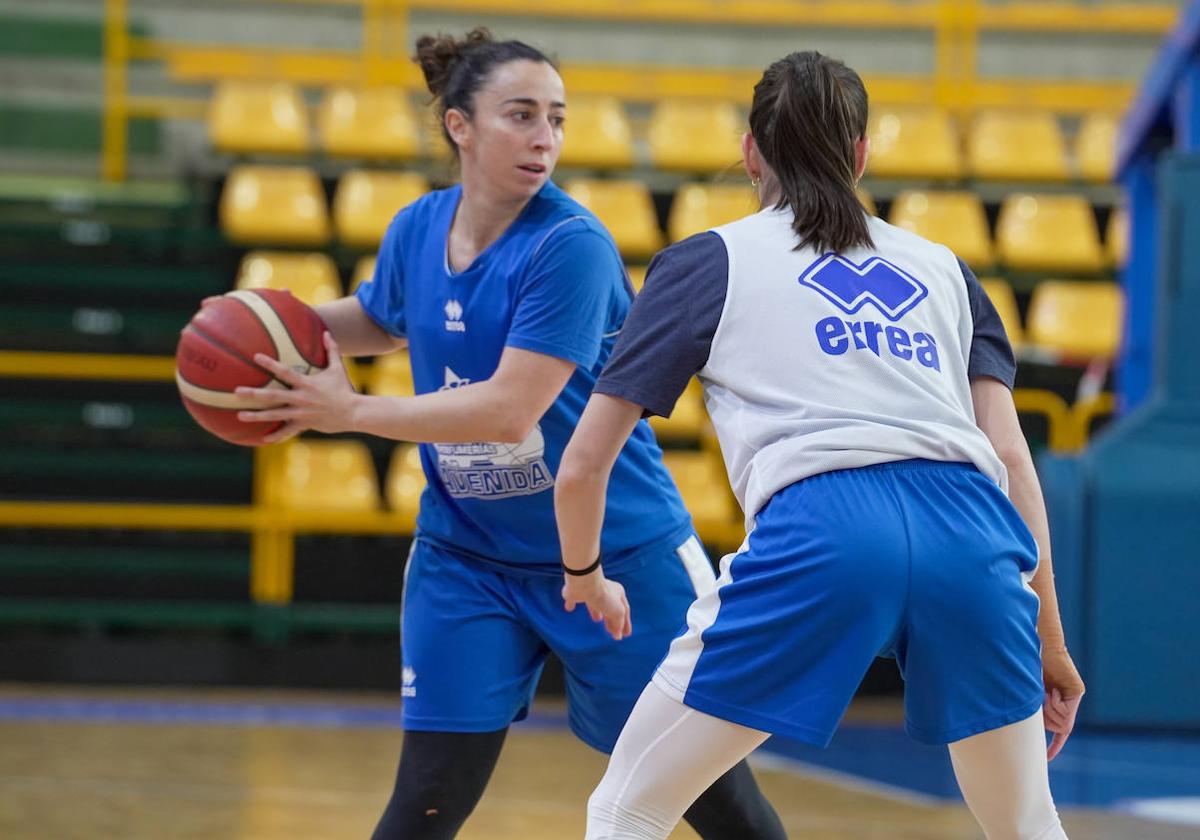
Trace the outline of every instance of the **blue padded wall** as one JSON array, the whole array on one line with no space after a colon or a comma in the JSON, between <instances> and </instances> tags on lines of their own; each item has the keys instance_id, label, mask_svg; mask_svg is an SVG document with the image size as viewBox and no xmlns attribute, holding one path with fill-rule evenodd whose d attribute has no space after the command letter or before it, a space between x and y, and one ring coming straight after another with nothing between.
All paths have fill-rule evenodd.
<instances>
[{"instance_id":1,"label":"blue padded wall","mask_svg":"<svg viewBox=\"0 0 1200 840\"><path fill-rule=\"evenodd\" d=\"M1081 713L1085 723L1114 726L1200 728L1200 341L1200 156L1163 156L1159 168L1158 318L1156 367L1148 401L1108 429L1078 459L1044 458L1041 463L1069 646L1075 653L1090 689Z\"/></svg>"}]
</instances>

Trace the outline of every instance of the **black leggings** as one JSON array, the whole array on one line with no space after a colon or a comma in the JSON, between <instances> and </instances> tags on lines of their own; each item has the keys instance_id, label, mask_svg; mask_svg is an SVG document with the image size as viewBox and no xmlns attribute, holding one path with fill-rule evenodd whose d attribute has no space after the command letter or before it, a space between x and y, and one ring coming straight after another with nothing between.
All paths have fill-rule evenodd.
<instances>
[{"instance_id":1,"label":"black leggings","mask_svg":"<svg viewBox=\"0 0 1200 840\"><path fill-rule=\"evenodd\" d=\"M393 792L371 840L452 840L475 807L492 773L507 733L507 728L488 733L406 732ZM704 840L787 840L777 814L761 793L745 760L717 780L692 806L683 817Z\"/></svg>"}]
</instances>

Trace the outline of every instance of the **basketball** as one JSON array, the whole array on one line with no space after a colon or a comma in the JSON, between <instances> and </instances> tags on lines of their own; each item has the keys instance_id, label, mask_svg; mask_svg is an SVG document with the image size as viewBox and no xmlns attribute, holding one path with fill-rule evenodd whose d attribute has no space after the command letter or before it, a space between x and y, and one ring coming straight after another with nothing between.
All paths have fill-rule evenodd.
<instances>
[{"instance_id":1,"label":"basketball","mask_svg":"<svg viewBox=\"0 0 1200 840\"><path fill-rule=\"evenodd\" d=\"M176 352L176 382L184 405L197 423L210 433L230 443L253 447L283 424L276 422L263 423L243 422L237 418L237 411L269 407L259 402L233 393L238 386L281 388L288 387L252 361L256 353L266 354L305 375L325 368L328 358L322 339L325 326L316 311L285 291L266 289L232 291L202 306L181 333Z\"/></svg>"}]
</instances>

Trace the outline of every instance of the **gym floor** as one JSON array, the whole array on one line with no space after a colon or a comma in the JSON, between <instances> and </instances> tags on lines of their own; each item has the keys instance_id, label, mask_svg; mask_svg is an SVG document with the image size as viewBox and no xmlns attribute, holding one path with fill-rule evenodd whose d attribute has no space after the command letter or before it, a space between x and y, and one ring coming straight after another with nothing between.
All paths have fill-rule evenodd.
<instances>
[{"instance_id":1,"label":"gym floor","mask_svg":"<svg viewBox=\"0 0 1200 840\"><path fill-rule=\"evenodd\" d=\"M13 840L159 840L166 838L219 838L223 840L365 840L389 793L401 739L397 702L384 695L213 690L142 690L0 685L0 837ZM829 751L775 742L754 757L761 784L778 809L793 840L887 838L909 840L959 840L981 836L954 789L945 750L914 746L897 726L895 702L857 703ZM1080 735L1053 766L1052 783L1072 840L1181 840L1200 837L1200 739ZM489 791L461 835L462 840L556 840L583 836L583 801L604 769L605 759L570 736L561 706L545 705L513 729ZM696 837L685 826L671 836L677 840Z\"/></svg>"}]
</instances>

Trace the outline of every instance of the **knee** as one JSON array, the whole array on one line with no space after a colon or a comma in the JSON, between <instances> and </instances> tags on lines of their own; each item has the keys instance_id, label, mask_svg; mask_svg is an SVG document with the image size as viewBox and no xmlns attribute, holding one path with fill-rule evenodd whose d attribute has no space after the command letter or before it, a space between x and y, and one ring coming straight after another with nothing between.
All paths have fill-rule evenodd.
<instances>
[{"instance_id":1,"label":"knee","mask_svg":"<svg viewBox=\"0 0 1200 840\"><path fill-rule=\"evenodd\" d=\"M658 809L628 789L619 792L611 785L606 785L606 778L588 799L586 840L659 840L668 836L677 821L670 819Z\"/></svg>"},{"instance_id":2,"label":"knee","mask_svg":"<svg viewBox=\"0 0 1200 840\"><path fill-rule=\"evenodd\" d=\"M476 803L476 796L466 796L454 786L430 778L398 789L394 792L372 836L372 840L409 840L414 837L426 840L449 840L454 837L470 815Z\"/></svg>"}]
</instances>

